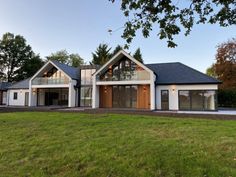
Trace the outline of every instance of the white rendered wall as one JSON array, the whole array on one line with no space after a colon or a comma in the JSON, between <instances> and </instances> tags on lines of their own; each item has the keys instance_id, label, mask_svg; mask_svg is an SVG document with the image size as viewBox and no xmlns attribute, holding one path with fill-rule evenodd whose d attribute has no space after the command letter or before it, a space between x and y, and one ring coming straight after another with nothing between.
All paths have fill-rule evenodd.
<instances>
[{"instance_id":1,"label":"white rendered wall","mask_svg":"<svg viewBox=\"0 0 236 177\"><path fill-rule=\"evenodd\" d=\"M179 90L216 90L218 89L218 85L214 84L204 84L200 85L157 85L156 88L156 109L161 109L161 90L168 90L169 92L169 109L172 110L178 110L179 108L178 94Z\"/></svg>"},{"instance_id":2,"label":"white rendered wall","mask_svg":"<svg viewBox=\"0 0 236 177\"><path fill-rule=\"evenodd\" d=\"M8 90L8 105L11 106L25 106L25 93L30 91L27 89L15 89L13 90ZM17 94L17 98L16 100L12 99L14 98L14 93L16 92Z\"/></svg>"}]
</instances>

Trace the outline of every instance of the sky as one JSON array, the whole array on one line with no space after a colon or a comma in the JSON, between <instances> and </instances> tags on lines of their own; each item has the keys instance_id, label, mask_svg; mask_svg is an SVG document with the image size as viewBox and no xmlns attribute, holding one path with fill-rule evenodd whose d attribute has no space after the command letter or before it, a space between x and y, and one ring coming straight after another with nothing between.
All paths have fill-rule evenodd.
<instances>
[{"instance_id":1,"label":"sky","mask_svg":"<svg viewBox=\"0 0 236 177\"><path fill-rule=\"evenodd\" d=\"M0 12L0 36L7 32L23 35L27 42L32 48L34 52L39 54L42 58L60 50L65 49L70 53L78 53L87 62L92 60L92 52L94 52L100 43L105 43L114 49L118 44L125 45L125 40L121 38L122 33L121 29L112 34L108 34L108 29L117 29L123 26L126 20L120 8L120 2L112 3L108 0L0 0L1 7ZM221 43L226 41L236 36L236 26L224 28L217 25L195 25L190 35L186 37L182 34L176 37L175 41L179 46L175 48L168 48L166 41L159 39L156 35L158 31L153 31L150 37L146 39L139 32L133 41L128 51L132 53L140 46L143 57L145 63L181 62L202 72L214 62L215 62L216 46Z\"/></svg>"}]
</instances>

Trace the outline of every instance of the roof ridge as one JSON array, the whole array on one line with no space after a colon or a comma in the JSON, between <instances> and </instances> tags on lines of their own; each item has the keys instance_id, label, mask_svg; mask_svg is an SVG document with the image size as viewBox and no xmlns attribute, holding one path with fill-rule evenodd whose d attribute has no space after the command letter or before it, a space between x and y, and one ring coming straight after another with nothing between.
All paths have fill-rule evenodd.
<instances>
[{"instance_id":1,"label":"roof ridge","mask_svg":"<svg viewBox=\"0 0 236 177\"><path fill-rule=\"evenodd\" d=\"M56 60L50 60L50 61L58 63L62 65L76 69L77 69L77 67L71 66L67 64L60 62Z\"/></svg>"},{"instance_id":2,"label":"roof ridge","mask_svg":"<svg viewBox=\"0 0 236 177\"><path fill-rule=\"evenodd\" d=\"M157 65L164 64L178 64L176 63L183 64L180 62L167 62L163 63L148 63L144 65L152 65L159 64Z\"/></svg>"}]
</instances>

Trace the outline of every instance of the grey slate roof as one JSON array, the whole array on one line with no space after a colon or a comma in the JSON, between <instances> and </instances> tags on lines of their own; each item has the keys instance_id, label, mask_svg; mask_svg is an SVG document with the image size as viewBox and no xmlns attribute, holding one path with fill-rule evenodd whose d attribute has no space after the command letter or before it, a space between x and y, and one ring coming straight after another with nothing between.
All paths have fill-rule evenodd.
<instances>
[{"instance_id":1,"label":"grey slate roof","mask_svg":"<svg viewBox=\"0 0 236 177\"><path fill-rule=\"evenodd\" d=\"M0 90L7 90L10 85L11 87L12 83L8 82L0 82Z\"/></svg>"},{"instance_id":2,"label":"grey slate roof","mask_svg":"<svg viewBox=\"0 0 236 177\"><path fill-rule=\"evenodd\" d=\"M29 87L29 82L30 78L23 80L15 83L9 87L7 88L10 89L28 89Z\"/></svg>"},{"instance_id":3,"label":"grey slate roof","mask_svg":"<svg viewBox=\"0 0 236 177\"><path fill-rule=\"evenodd\" d=\"M50 61L54 63L52 64L54 64L64 72L70 77L73 79L74 79L78 80L79 78L79 72L78 68L72 67L67 65L54 60L52 60Z\"/></svg>"},{"instance_id":4,"label":"grey slate roof","mask_svg":"<svg viewBox=\"0 0 236 177\"><path fill-rule=\"evenodd\" d=\"M181 63L177 62L173 63L164 63L148 64L144 65L146 66L153 71L157 75L156 80L156 84L160 85L177 84L217 84L221 83L220 81L207 75L200 72Z\"/></svg>"}]
</instances>

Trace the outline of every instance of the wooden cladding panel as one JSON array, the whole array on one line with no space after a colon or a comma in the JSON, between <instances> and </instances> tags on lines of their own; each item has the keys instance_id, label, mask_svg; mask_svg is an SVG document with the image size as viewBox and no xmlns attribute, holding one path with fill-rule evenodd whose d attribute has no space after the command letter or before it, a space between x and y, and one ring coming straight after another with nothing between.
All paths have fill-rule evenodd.
<instances>
[{"instance_id":1,"label":"wooden cladding panel","mask_svg":"<svg viewBox=\"0 0 236 177\"><path fill-rule=\"evenodd\" d=\"M100 107L103 108L112 108L112 86L100 86L100 91L99 89L100 95Z\"/></svg>"},{"instance_id":2,"label":"wooden cladding panel","mask_svg":"<svg viewBox=\"0 0 236 177\"><path fill-rule=\"evenodd\" d=\"M148 85L140 85L138 86L137 97L137 108L140 109L150 109L150 86Z\"/></svg>"}]
</instances>

